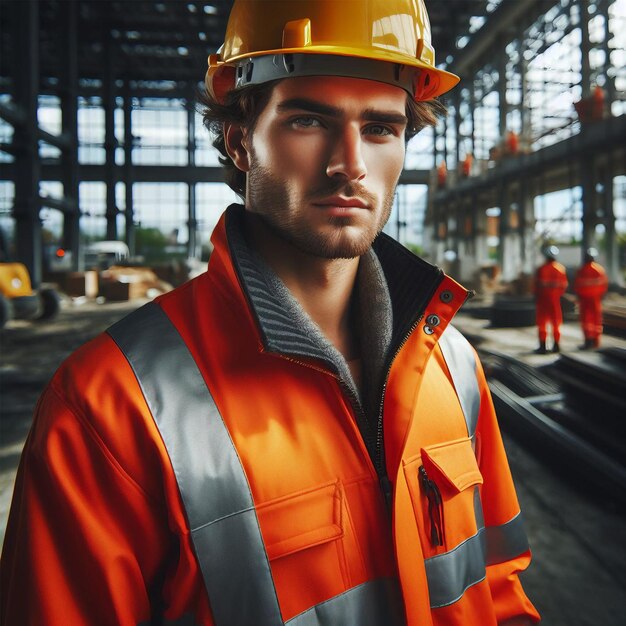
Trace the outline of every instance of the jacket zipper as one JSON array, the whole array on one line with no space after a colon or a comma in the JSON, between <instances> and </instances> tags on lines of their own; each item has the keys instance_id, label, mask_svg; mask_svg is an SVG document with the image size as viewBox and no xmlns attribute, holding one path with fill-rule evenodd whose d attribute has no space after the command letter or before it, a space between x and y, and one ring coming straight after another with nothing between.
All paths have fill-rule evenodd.
<instances>
[{"instance_id":1,"label":"jacket zipper","mask_svg":"<svg viewBox=\"0 0 626 626\"><path fill-rule=\"evenodd\" d=\"M374 455L371 460L378 478L380 486L388 511L392 511L393 486L387 474L384 447L383 414L384 401L389 375L394 361L401 350L424 317L422 312L409 328L398 345L392 357L389 361L383 381L376 428L376 435ZM360 407L360 403L348 386L342 382L341 378L329 370L292 358L280 353L273 353L276 355L287 360L333 376L339 383L341 387L349 398L354 411L363 421L366 425L370 425L366 415ZM428 304L442 281L438 281L426 300ZM466 300L472 297L475 293L470 291L466 296ZM438 488L432 483L437 490L439 494ZM365 448L369 450L366 443Z\"/></svg>"},{"instance_id":2,"label":"jacket zipper","mask_svg":"<svg viewBox=\"0 0 626 626\"><path fill-rule=\"evenodd\" d=\"M410 336L417 327L423 318L423 314L418 317L405 334L390 360L383 380L377 422L375 453L373 461L388 510L391 511L392 506L393 486L387 474L384 446L383 415L384 400L390 371L393 363Z\"/></svg>"},{"instance_id":3,"label":"jacket zipper","mask_svg":"<svg viewBox=\"0 0 626 626\"><path fill-rule=\"evenodd\" d=\"M430 524L430 536L431 544L435 547L444 546L443 503L441 493L435 482L429 478L423 465L419 467L418 472L423 491L428 501L428 509Z\"/></svg>"}]
</instances>

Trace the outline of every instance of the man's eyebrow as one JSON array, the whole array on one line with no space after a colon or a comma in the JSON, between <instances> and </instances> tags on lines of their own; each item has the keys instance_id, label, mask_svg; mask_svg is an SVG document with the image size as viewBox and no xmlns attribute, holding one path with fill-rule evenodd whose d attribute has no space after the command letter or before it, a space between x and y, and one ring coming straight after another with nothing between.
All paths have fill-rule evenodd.
<instances>
[{"instance_id":1,"label":"man's eyebrow","mask_svg":"<svg viewBox=\"0 0 626 626\"><path fill-rule=\"evenodd\" d=\"M392 111L387 111L376 109L368 109L363 112L362 117L364 120L378 122L402 125L406 126L408 123L408 119L406 115Z\"/></svg>"},{"instance_id":2,"label":"man's eyebrow","mask_svg":"<svg viewBox=\"0 0 626 626\"><path fill-rule=\"evenodd\" d=\"M315 100L304 98L292 98L280 102L277 106L278 111L283 112L291 110L301 110L336 118L341 117L342 113L340 108ZM388 111L376 109L367 109L362 113L361 118L367 121L395 124L407 126L408 121L406 115L393 111Z\"/></svg>"},{"instance_id":3,"label":"man's eyebrow","mask_svg":"<svg viewBox=\"0 0 626 626\"><path fill-rule=\"evenodd\" d=\"M292 110L303 110L328 116L333 117L340 117L342 111L338 108L315 100L304 98L292 98L282 101L277 105L277 109L282 112Z\"/></svg>"}]
</instances>

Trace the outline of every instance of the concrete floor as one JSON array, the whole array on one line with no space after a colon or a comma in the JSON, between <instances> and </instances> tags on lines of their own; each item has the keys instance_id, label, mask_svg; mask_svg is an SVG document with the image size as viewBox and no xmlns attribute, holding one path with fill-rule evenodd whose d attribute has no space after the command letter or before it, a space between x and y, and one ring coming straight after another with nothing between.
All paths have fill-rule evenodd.
<instances>
[{"instance_id":1,"label":"concrete floor","mask_svg":"<svg viewBox=\"0 0 626 626\"><path fill-rule=\"evenodd\" d=\"M610 501L593 498L566 479L567 468L556 469L504 433L504 437L534 556L533 563L522 579L527 592L540 611L547 626L621 626L626 623L626 521ZM30 423L32 409L43 387L63 358L77 347L141 303L66 305L57 321L44 323L11 322L0 334L0 540L4 534L17 463ZM456 327L470 335L482 337L483 346L516 356L533 365L543 365L558 357L554 355L535 355L536 333L534 328L491 329L487 322L461 313L456 319ZM565 352L576 350L581 341L580 329L576 323L566 323L562 330L562 347ZM606 336L603 343L626 348L626 340Z\"/></svg>"}]
</instances>

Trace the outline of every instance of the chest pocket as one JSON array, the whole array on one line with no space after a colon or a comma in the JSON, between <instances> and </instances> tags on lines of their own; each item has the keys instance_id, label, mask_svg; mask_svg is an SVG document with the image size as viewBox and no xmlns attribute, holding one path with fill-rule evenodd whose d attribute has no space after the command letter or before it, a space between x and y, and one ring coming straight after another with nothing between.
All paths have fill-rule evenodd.
<instances>
[{"instance_id":1,"label":"chest pocket","mask_svg":"<svg viewBox=\"0 0 626 626\"><path fill-rule=\"evenodd\" d=\"M427 558L449 552L470 538L476 535L483 525L479 489L483 481L472 446L470 437L422 448L419 455L405 462L404 470L410 493L416 522L424 554Z\"/></svg>"},{"instance_id":2,"label":"chest pocket","mask_svg":"<svg viewBox=\"0 0 626 626\"><path fill-rule=\"evenodd\" d=\"M298 613L302 606L314 606L322 600L336 595L362 581L365 575L363 560L357 544L345 491L341 482L332 482L257 505L257 513L281 606L284 614Z\"/></svg>"}]
</instances>

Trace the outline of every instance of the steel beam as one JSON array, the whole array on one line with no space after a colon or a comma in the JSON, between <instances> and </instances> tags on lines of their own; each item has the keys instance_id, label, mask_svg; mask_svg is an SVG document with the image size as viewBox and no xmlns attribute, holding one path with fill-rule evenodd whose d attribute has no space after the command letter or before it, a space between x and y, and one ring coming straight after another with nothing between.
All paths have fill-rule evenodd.
<instances>
[{"instance_id":1,"label":"steel beam","mask_svg":"<svg viewBox=\"0 0 626 626\"><path fill-rule=\"evenodd\" d=\"M540 13L541 5L546 3L541 0L508 0L501 3L487 19L485 23L478 33L471 38L468 44L459 54L451 66L450 71L461 76L468 76L472 75L470 71L472 67L479 67L485 63L487 58L499 40L501 35L506 35L515 27L530 25Z\"/></svg>"}]
</instances>

